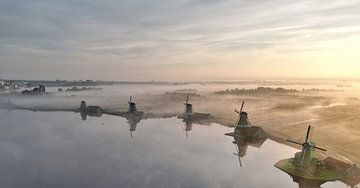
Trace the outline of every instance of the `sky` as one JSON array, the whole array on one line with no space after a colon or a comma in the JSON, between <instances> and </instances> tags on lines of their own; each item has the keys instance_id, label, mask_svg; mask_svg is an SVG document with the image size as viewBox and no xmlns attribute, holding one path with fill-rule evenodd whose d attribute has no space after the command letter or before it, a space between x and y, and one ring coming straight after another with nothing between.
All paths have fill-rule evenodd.
<instances>
[{"instance_id":1,"label":"sky","mask_svg":"<svg viewBox=\"0 0 360 188\"><path fill-rule=\"evenodd\" d=\"M141 81L153 80L161 81L224 80L250 78L360 78L360 0L305 0L301 1L287 0L179 0L175 1L163 0L12 0L0 0L0 79L67 79L71 80L86 79Z\"/></svg>"}]
</instances>

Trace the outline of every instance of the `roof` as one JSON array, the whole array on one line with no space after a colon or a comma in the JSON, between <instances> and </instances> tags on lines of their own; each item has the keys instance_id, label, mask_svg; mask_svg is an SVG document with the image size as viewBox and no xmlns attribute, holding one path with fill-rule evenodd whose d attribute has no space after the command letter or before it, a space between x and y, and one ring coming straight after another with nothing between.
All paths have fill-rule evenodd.
<instances>
[{"instance_id":1,"label":"roof","mask_svg":"<svg viewBox=\"0 0 360 188\"><path fill-rule=\"evenodd\" d=\"M88 106L86 109L87 112L90 113L101 113L102 109L100 106Z\"/></svg>"},{"instance_id":2,"label":"roof","mask_svg":"<svg viewBox=\"0 0 360 188\"><path fill-rule=\"evenodd\" d=\"M239 131L240 133L241 134L245 136L254 136L258 133L262 133L263 131L264 130L260 127L253 126L251 127L247 127L241 128L243 127L238 127L236 128L236 132Z\"/></svg>"},{"instance_id":3,"label":"roof","mask_svg":"<svg viewBox=\"0 0 360 188\"><path fill-rule=\"evenodd\" d=\"M325 165L337 170L341 171L345 171L351 167L351 164L346 163L337 159L331 157L328 157L322 161L326 164Z\"/></svg>"}]
</instances>

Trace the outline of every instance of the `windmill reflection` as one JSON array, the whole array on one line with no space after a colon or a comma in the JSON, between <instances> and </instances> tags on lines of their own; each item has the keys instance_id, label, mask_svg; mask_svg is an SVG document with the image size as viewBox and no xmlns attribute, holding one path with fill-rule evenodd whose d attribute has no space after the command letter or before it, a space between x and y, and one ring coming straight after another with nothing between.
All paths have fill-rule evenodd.
<instances>
[{"instance_id":1,"label":"windmill reflection","mask_svg":"<svg viewBox=\"0 0 360 188\"><path fill-rule=\"evenodd\" d=\"M133 136L132 132L136 131L137 124L138 124L143 117L143 112L137 110L136 103L132 101L132 97L130 97L130 99L128 103L128 111L122 112L113 112L104 110L99 106L87 106L86 102L84 101L81 102L80 107L77 112L80 112L81 118L84 122L87 118L87 116L100 117L101 117L103 113L113 115L117 115L126 118L129 125L129 129L131 137L133 137Z\"/></svg>"},{"instance_id":2,"label":"windmill reflection","mask_svg":"<svg viewBox=\"0 0 360 188\"><path fill-rule=\"evenodd\" d=\"M292 176L293 181L297 183L299 187L300 188L320 188L323 183L325 183L325 181L323 181L311 180L300 177L294 176Z\"/></svg>"},{"instance_id":3,"label":"windmill reflection","mask_svg":"<svg viewBox=\"0 0 360 188\"><path fill-rule=\"evenodd\" d=\"M136 118L127 117L126 120L127 118L127 122L129 125L129 130L131 138L133 138L133 132L136 131L137 124L140 122L140 119Z\"/></svg>"},{"instance_id":4,"label":"windmill reflection","mask_svg":"<svg viewBox=\"0 0 360 188\"><path fill-rule=\"evenodd\" d=\"M192 130L193 124L193 122L191 121L183 121L184 123L184 129L186 137L187 139L188 137L188 132Z\"/></svg>"},{"instance_id":5,"label":"windmill reflection","mask_svg":"<svg viewBox=\"0 0 360 188\"><path fill-rule=\"evenodd\" d=\"M264 133L261 127L250 127L246 128L235 128L235 131L232 133L228 133L224 135L235 137L234 138L233 144L234 144L236 149L236 153L233 154L238 157L239 161L240 167L242 166L241 159L241 158L245 157L246 154L249 146L256 148L260 148L267 139L266 135L258 137L260 133L261 135Z\"/></svg>"}]
</instances>

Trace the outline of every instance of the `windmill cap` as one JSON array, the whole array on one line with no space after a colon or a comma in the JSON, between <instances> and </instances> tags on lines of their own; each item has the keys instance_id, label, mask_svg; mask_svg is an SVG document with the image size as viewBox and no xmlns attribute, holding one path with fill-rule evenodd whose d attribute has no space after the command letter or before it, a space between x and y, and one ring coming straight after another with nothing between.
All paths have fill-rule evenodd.
<instances>
[{"instance_id":1,"label":"windmill cap","mask_svg":"<svg viewBox=\"0 0 360 188\"><path fill-rule=\"evenodd\" d=\"M247 126L251 126L251 124L250 120L249 120L247 115L249 115L245 112L241 112L240 115L239 121L238 121L237 125Z\"/></svg>"},{"instance_id":2,"label":"windmill cap","mask_svg":"<svg viewBox=\"0 0 360 188\"><path fill-rule=\"evenodd\" d=\"M243 112L240 113L240 115L244 115L247 116L248 114L248 113L243 111Z\"/></svg>"}]
</instances>

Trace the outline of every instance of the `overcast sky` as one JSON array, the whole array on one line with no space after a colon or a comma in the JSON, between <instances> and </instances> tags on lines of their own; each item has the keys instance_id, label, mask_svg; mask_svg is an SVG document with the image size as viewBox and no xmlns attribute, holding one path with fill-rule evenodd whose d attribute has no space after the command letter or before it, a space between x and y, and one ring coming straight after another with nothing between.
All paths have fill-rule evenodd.
<instances>
[{"instance_id":1,"label":"overcast sky","mask_svg":"<svg viewBox=\"0 0 360 188\"><path fill-rule=\"evenodd\" d=\"M360 77L360 0L307 0L303 1L287 0L250 0L246 1L236 0L121 0L0 0L0 78L51 79L92 79L115 80L214 80L250 78L305 77Z\"/></svg>"}]
</instances>

